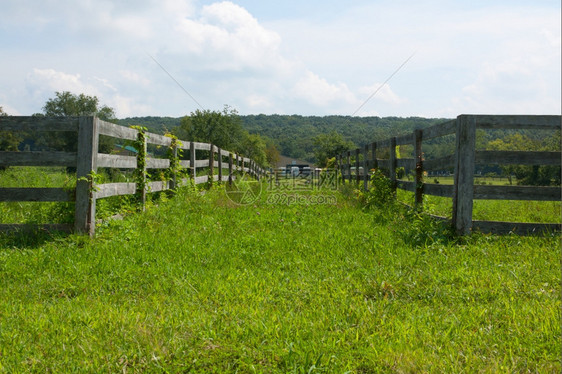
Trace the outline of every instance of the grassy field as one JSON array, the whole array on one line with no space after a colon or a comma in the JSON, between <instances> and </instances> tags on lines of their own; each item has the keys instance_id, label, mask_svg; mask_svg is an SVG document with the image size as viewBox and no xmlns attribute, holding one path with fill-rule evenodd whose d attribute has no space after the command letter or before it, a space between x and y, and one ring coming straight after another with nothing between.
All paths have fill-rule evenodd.
<instances>
[{"instance_id":1,"label":"grassy field","mask_svg":"<svg viewBox=\"0 0 562 374\"><path fill-rule=\"evenodd\" d=\"M526 201L504 200L474 200L473 209L473 220L480 220L539 223L561 223L562 203L559 201ZM452 214L452 199L436 196L424 195L424 210L429 213L450 218ZM491 185L508 185L507 178L489 178L479 177L475 179L475 183ZM410 205L414 205L414 196L413 192L397 189L397 196L399 200ZM435 178L442 184L453 184L453 177L445 177L433 178L426 178L428 183L434 183Z\"/></svg>"},{"instance_id":2,"label":"grassy field","mask_svg":"<svg viewBox=\"0 0 562 374\"><path fill-rule=\"evenodd\" d=\"M560 237L531 237L474 235L465 239L452 238L443 227L396 207L363 209L350 191L323 192L337 197L337 204L313 204L315 193L304 193L298 204L271 204L274 192L263 191L258 202L242 206L232 203L221 188L205 192L187 191L140 214L101 224L96 238L39 234L34 237L0 236L0 372L235 372L246 373L511 372L559 373L561 369Z\"/></svg>"},{"instance_id":3,"label":"grassy field","mask_svg":"<svg viewBox=\"0 0 562 374\"><path fill-rule=\"evenodd\" d=\"M74 203L34 202L12 202L4 203L0 202L0 223L30 223L34 224L57 223L72 223L74 219L73 211ZM75 175L67 174L64 167L11 167L6 170L0 172L0 187L44 187L73 188L76 184L75 179Z\"/></svg>"}]
</instances>

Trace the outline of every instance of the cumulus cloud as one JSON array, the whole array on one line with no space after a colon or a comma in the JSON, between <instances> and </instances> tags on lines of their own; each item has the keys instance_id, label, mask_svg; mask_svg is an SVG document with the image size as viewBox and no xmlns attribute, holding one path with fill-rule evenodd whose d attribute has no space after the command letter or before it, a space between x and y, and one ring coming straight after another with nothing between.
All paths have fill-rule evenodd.
<instances>
[{"instance_id":1,"label":"cumulus cloud","mask_svg":"<svg viewBox=\"0 0 562 374\"><path fill-rule=\"evenodd\" d=\"M150 85L151 81L145 77L142 76L136 72L128 70L120 70L119 72L121 76L123 79L132 83L136 84L147 87L146 86Z\"/></svg>"},{"instance_id":2,"label":"cumulus cloud","mask_svg":"<svg viewBox=\"0 0 562 374\"><path fill-rule=\"evenodd\" d=\"M129 117L144 116L153 114L154 108L147 104L139 103L135 98L127 97L122 96L117 94L109 98L107 105L115 109L115 111L118 117Z\"/></svg>"},{"instance_id":3,"label":"cumulus cloud","mask_svg":"<svg viewBox=\"0 0 562 374\"><path fill-rule=\"evenodd\" d=\"M438 0L429 5L417 2L367 2L337 7L339 12L329 12L330 19L312 18L265 20L233 1L201 2L195 0L47 1L21 0L3 4L0 20L0 42L5 53L0 61L0 69L11 72L0 77L6 104L23 112L35 112L56 91L66 90L98 96L103 102L115 107L121 116L128 114L182 115L198 107L145 53L155 57L197 100L210 109L219 109L226 103L237 106L241 113L284 112L307 114L352 113L379 85L366 83L383 81L415 49L419 53L359 112L387 115L441 115L445 109L452 116L462 112L491 110L492 103L499 110L532 110L538 112L560 111L560 31L559 4L553 13L552 6L455 3ZM330 8L336 5L318 2L318 7Z\"/></svg>"},{"instance_id":4,"label":"cumulus cloud","mask_svg":"<svg viewBox=\"0 0 562 374\"><path fill-rule=\"evenodd\" d=\"M278 50L281 40L278 34L265 28L247 11L243 8L230 2L222 2L203 7L199 19L184 19L179 21L175 28L178 33L178 45L190 52L207 58L206 68L210 68L220 70L225 69L240 70L250 68L266 68L274 66L283 59Z\"/></svg>"},{"instance_id":5,"label":"cumulus cloud","mask_svg":"<svg viewBox=\"0 0 562 374\"><path fill-rule=\"evenodd\" d=\"M327 106L336 103L344 103L348 104L357 102L355 96L344 83L332 84L323 78L308 70L305 75L298 81L296 83L294 87L294 92L296 96L301 98L313 105L320 106Z\"/></svg>"},{"instance_id":6,"label":"cumulus cloud","mask_svg":"<svg viewBox=\"0 0 562 374\"><path fill-rule=\"evenodd\" d=\"M83 81L80 74L70 74L54 70L55 69L42 69L34 68L32 72L27 77L27 87L34 95L45 93L43 92L68 91L76 93L82 93L92 95L99 95L100 91L94 86Z\"/></svg>"},{"instance_id":7,"label":"cumulus cloud","mask_svg":"<svg viewBox=\"0 0 562 374\"><path fill-rule=\"evenodd\" d=\"M92 96L97 96L102 105L107 105L114 108L118 116L123 117L148 115L153 108L147 104L139 102L136 98L123 96L116 87L109 83L108 79L96 77L83 77L79 74L70 74L50 69L41 69L35 68L27 77L26 83L28 91L33 97L38 97L43 103L47 98L54 97L55 92L69 91L75 94L81 93ZM142 78L129 74L128 78L142 82Z\"/></svg>"},{"instance_id":8,"label":"cumulus cloud","mask_svg":"<svg viewBox=\"0 0 562 374\"><path fill-rule=\"evenodd\" d=\"M374 85L362 87L359 89L359 93L361 93L366 99L374 94L371 100L380 100L389 104L400 104L405 101L402 99L393 91L388 83L383 84L379 83L375 83Z\"/></svg>"}]
</instances>

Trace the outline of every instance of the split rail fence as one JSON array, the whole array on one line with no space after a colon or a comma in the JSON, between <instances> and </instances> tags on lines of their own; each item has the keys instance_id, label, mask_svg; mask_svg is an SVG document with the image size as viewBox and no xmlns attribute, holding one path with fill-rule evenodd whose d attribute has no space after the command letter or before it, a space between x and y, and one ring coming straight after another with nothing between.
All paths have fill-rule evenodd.
<instances>
[{"instance_id":1,"label":"split rail fence","mask_svg":"<svg viewBox=\"0 0 562 374\"><path fill-rule=\"evenodd\" d=\"M366 145L362 148L344 153L337 157L337 162L342 178L351 181L355 180L358 185L363 181L363 188L367 190L369 181L369 170L373 168L386 169L394 187L414 192L416 205L422 205L423 194L451 198L453 202L451 224L458 234L464 235L474 231L503 233L507 232L528 233L543 231L560 231L561 227L559 223L548 224L473 220L473 203L475 199L491 200L516 200L561 201L561 188L544 186L494 186L474 184L475 165L561 165L561 152L499 151L490 151L476 150L476 130L509 129L524 130L559 130L561 126L561 116L551 115L460 115L456 119L424 129L417 129L412 134L396 137ZM423 160L423 142L448 135L455 135L454 154L439 159ZM454 185L424 183L424 171L446 170L454 167ZM412 158L397 158L396 147L403 145L413 145ZM414 182L398 180L396 170L402 167L407 171L414 171ZM383 159L379 158L383 149L388 158ZM448 221L447 217L435 217Z\"/></svg>"},{"instance_id":2,"label":"split rail fence","mask_svg":"<svg viewBox=\"0 0 562 374\"><path fill-rule=\"evenodd\" d=\"M179 160L180 165L188 170L193 183L197 184L219 182L232 182L236 172L247 173L259 179L266 171L252 160L222 149L211 144L180 140L174 145L170 137L145 132L144 152L139 152L134 156L98 153L100 134L125 141L137 141L141 138L138 130L103 121L95 117L32 117L10 116L0 118L0 131L28 131L71 132L77 134L77 152L0 152L0 167L15 166L44 166L71 167L76 168L77 183L74 189L54 188L0 188L0 202L75 202L74 224L50 224L40 225L42 229L54 231L74 231L93 235L95 230L96 200L113 196L138 194L144 204L147 192L158 192L173 189L183 183L187 183L188 179L176 180L177 172L171 169L169 158L159 158L147 156L142 175L149 169L170 170L174 175L167 181L154 181L143 183L146 187L139 190L139 183L110 183L93 185L92 172L97 172L98 168L137 169L139 155L146 152L147 144L163 147L172 147L171 151L176 155L180 149L189 153L189 160ZM26 224L0 224L0 231L11 231L25 228ZM197 175L198 169L205 169L205 175ZM204 152L204 158L198 158L198 152Z\"/></svg>"}]
</instances>

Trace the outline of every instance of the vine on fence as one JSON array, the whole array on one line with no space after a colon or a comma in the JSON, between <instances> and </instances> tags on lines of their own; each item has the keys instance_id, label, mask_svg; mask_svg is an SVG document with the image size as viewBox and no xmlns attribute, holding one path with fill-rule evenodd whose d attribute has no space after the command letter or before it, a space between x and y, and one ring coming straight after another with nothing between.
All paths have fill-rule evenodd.
<instances>
[{"instance_id":1,"label":"vine on fence","mask_svg":"<svg viewBox=\"0 0 562 374\"><path fill-rule=\"evenodd\" d=\"M138 197L142 199L142 195L147 189L147 175L148 175L146 167L146 144L147 134L146 136L147 129L146 127L138 126L132 126L130 127L138 131L136 140L132 142L132 146L137 150L137 167L134 172L134 179L137 186L136 193Z\"/></svg>"},{"instance_id":2,"label":"vine on fence","mask_svg":"<svg viewBox=\"0 0 562 374\"><path fill-rule=\"evenodd\" d=\"M169 167L167 173L167 180L171 181L173 180L182 174L183 169L180 162L180 158L183 152L181 148L182 144L180 140L174 135L168 133L164 136L171 138L171 143L167 151L167 156L169 160ZM174 189L177 189L178 185L174 184Z\"/></svg>"},{"instance_id":3,"label":"vine on fence","mask_svg":"<svg viewBox=\"0 0 562 374\"><path fill-rule=\"evenodd\" d=\"M84 181L88 183L90 195L90 199L91 201L92 197L91 195L95 192L97 192L101 189L97 185L102 183L103 177L102 175L97 173L95 170L91 170L87 175L83 177L77 178L77 181Z\"/></svg>"}]
</instances>

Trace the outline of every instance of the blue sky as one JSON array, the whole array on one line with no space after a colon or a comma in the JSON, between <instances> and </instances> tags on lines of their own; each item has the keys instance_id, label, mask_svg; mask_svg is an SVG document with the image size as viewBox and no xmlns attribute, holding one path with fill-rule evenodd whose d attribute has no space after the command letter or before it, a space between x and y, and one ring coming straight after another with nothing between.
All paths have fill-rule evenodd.
<instances>
[{"instance_id":1,"label":"blue sky","mask_svg":"<svg viewBox=\"0 0 562 374\"><path fill-rule=\"evenodd\" d=\"M218 110L227 104L246 114L350 115L360 108L356 115L450 117L463 113L490 114L561 114L561 17L560 0L527 1L375 0L336 1L298 0L271 1L243 0L222 1L202 0L80 0L13 0L4 3L0 15L0 68L0 104L8 114L27 115L38 112L55 91L68 91L98 96L101 102L116 109L118 117L157 115L181 116L200 108L149 56L154 57L205 109ZM387 84L381 85L408 57L414 55ZM362 107L369 96L378 89L378 93Z\"/></svg>"}]
</instances>

